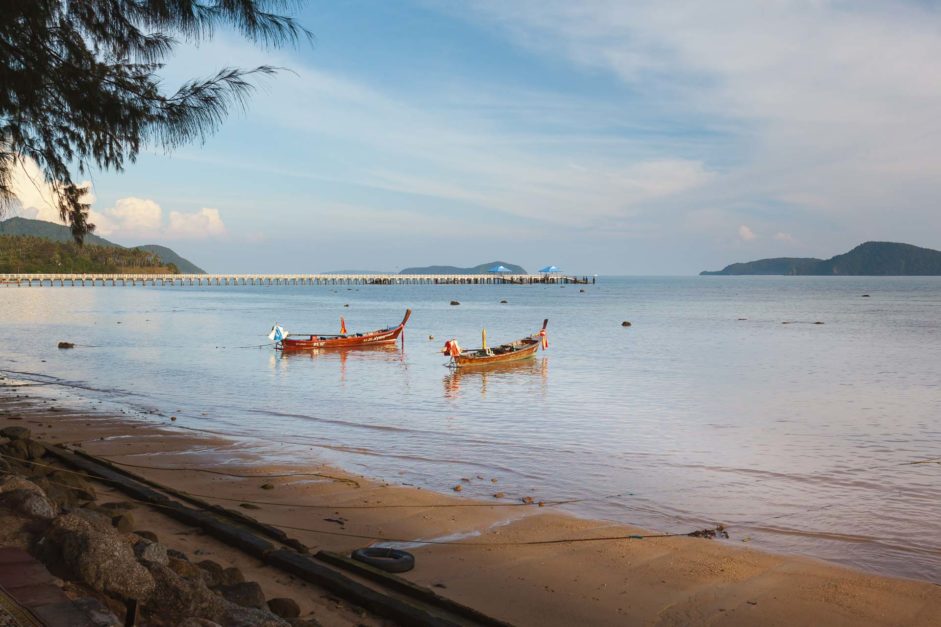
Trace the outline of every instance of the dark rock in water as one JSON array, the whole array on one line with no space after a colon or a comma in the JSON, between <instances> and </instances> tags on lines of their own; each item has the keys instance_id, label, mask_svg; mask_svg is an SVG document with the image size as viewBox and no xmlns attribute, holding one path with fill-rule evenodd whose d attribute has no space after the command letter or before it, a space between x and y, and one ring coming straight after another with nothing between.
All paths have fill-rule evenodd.
<instances>
[{"instance_id":1,"label":"dark rock in water","mask_svg":"<svg viewBox=\"0 0 941 627\"><path fill-rule=\"evenodd\" d=\"M451 300L453 301L450 301L450 305L455 306L460 305L460 302L455 300Z\"/></svg>"},{"instance_id":2,"label":"dark rock in water","mask_svg":"<svg viewBox=\"0 0 941 627\"><path fill-rule=\"evenodd\" d=\"M0 429L0 436L8 438L11 440L23 440L31 438L31 433L28 428L19 426L11 426Z\"/></svg>"},{"instance_id":3,"label":"dark rock in water","mask_svg":"<svg viewBox=\"0 0 941 627\"><path fill-rule=\"evenodd\" d=\"M860 297L867 298L871 297L870 296L869 294L864 294Z\"/></svg>"},{"instance_id":4,"label":"dark rock in water","mask_svg":"<svg viewBox=\"0 0 941 627\"><path fill-rule=\"evenodd\" d=\"M632 325L632 323L628 321L623 321L621 324L622 327L631 327Z\"/></svg>"},{"instance_id":5,"label":"dark rock in water","mask_svg":"<svg viewBox=\"0 0 941 627\"><path fill-rule=\"evenodd\" d=\"M500 304L506 304L509 302L506 300L502 300L501 299Z\"/></svg>"},{"instance_id":6,"label":"dark rock in water","mask_svg":"<svg viewBox=\"0 0 941 627\"><path fill-rule=\"evenodd\" d=\"M270 611L276 615L283 618L296 618L300 616L300 607L293 599L287 598L275 598L268 600L267 605Z\"/></svg>"},{"instance_id":7,"label":"dark rock in water","mask_svg":"<svg viewBox=\"0 0 941 627\"><path fill-rule=\"evenodd\" d=\"M255 582L242 582L229 585L222 586L217 590L227 600L238 605L251 608L262 609L266 608L266 600L263 592L259 584Z\"/></svg>"},{"instance_id":8,"label":"dark rock in water","mask_svg":"<svg viewBox=\"0 0 941 627\"><path fill-rule=\"evenodd\" d=\"M82 582L95 590L119 597L146 600L154 590L155 584L154 579L145 567L138 563L131 546L122 535L109 526L97 527L82 517L70 513L55 518L46 537L48 541L58 546L65 567Z\"/></svg>"},{"instance_id":9,"label":"dark rock in water","mask_svg":"<svg viewBox=\"0 0 941 627\"><path fill-rule=\"evenodd\" d=\"M261 508L255 504L246 502L247 503L240 503L239 506L245 509L254 510L260 510Z\"/></svg>"},{"instance_id":10,"label":"dark rock in water","mask_svg":"<svg viewBox=\"0 0 941 627\"><path fill-rule=\"evenodd\" d=\"M176 549L168 548L167 553L168 557L177 560L189 562L188 556L184 553Z\"/></svg>"},{"instance_id":11,"label":"dark rock in water","mask_svg":"<svg viewBox=\"0 0 941 627\"><path fill-rule=\"evenodd\" d=\"M587 291L584 289L580 289L579 291L580 293L584 293Z\"/></svg>"},{"instance_id":12,"label":"dark rock in water","mask_svg":"<svg viewBox=\"0 0 941 627\"><path fill-rule=\"evenodd\" d=\"M275 487L273 484L269 483L264 483L266 484L260 485L261 489L267 490L271 490Z\"/></svg>"},{"instance_id":13,"label":"dark rock in water","mask_svg":"<svg viewBox=\"0 0 941 627\"><path fill-rule=\"evenodd\" d=\"M821 321L817 321L813 323L816 325L822 325L825 323Z\"/></svg>"},{"instance_id":14,"label":"dark rock in water","mask_svg":"<svg viewBox=\"0 0 941 627\"><path fill-rule=\"evenodd\" d=\"M115 528L122 532L127 533L132 531L136 525L134 517L130 512L127 512L113 517L111 521Z\"/></svg>"},{"instance_id":15,"label":"dark rock in water","mask_svg":"<svg viewBox=\"0 0 941 627\"><path fill-rule=\"evenodd\" d=\"M57 346L60 349L71 349L75 347L75 343L60 341Z\"/></svg>"}]
</instances>

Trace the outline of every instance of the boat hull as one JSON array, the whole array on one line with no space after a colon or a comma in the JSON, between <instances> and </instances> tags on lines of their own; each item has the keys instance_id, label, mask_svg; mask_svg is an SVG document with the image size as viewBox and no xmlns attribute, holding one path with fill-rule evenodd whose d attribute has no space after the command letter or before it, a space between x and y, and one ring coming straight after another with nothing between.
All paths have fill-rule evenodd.
<instances>
[{"instance_id":1,"label":"boat hull","mask_svg":"<svg viewBox=\"0 0 941 627\"><path fill-rule=\"evenodd\" d=\"M412 310L408 310L400 324L395 327L359 334L332 335L302 334L294 337L288 336L275 345L277 349L285 351L298 351L318 349L340 349L386 345L395 343L402 333Z\"/></svg>"},{"instance_id":2,"label":"boat hull","mask_svg":"<svg viewBox=\"0 0 941 627\"><path fill-rule=\"evenodd\" d=\"M479 355L472 353L466 353L452 357L454 367L462 368L507 363L529 359L534 357L539 347L539 341L529 339L523 341L524 345L516 350L500 354L486 355Z\"/></svg>"}]
</instances>

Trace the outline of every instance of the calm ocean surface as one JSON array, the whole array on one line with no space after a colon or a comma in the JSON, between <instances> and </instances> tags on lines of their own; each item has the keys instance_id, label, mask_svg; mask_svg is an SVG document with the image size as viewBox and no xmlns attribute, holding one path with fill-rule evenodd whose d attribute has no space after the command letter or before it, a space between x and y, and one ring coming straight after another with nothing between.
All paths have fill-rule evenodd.
<instances>
[{"instance_id":1,"label":"calm ocean surface","mask_svg":"<svg viewBox=\"0 0 941 627\"><path fill-rule=\"evenodd\" d=\"M720 522L729 526L732 540L771 550L811 555L882 573L941 581L941 464L912 462L941 458L941 278L691 277L687 278L603 278L591 286L473 286L0 288L0 370L11 376L54 383L41 389L77 404L90 402L148 420L204 429L245 439L270 459L326 461L366 475L444 492L467 477L462 495L489 498L495 490L547 500L586 499L565 507L572 512L668 531L687 531ZM336 332L341 314L352 332L397 324L407 306L414 310L402 348L283 356L267 345L266 334L276 320L289 331ZM451 373L439 351L445 340L455 336L465 348L479 345L480 329L486 325L491 345L535 332L548 317L550 349L532 362L507 370ZM83 344L71 352L56 349L59 339ZM61 383L80 385L77 399Z\"/></svg>"}]
</instances>

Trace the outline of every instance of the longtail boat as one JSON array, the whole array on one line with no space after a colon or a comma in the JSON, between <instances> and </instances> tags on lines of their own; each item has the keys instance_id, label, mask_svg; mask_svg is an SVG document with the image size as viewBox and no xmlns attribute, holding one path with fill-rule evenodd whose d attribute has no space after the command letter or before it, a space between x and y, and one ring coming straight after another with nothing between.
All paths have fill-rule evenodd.
<instances>
[{"instance_id":1,"label":"longtail boat","mask_svg":"<svg viewBox=\"0 0 941 627\"><path fill-rule=\"evenodd\" d=\"M368 332L351 334L346 332L345 322L341 317L341 333L337 334L321 333L284 333L282 329L276 325L271 337L276 340L275 349L286 351L335 348L348 348L385 345L394 343L402 333L411 313L411 309L407 309L401 322L396 326Z\"/></svg>"},{"instance_id":2,"label":"longtail boat","mask_svg":"<svg viewBox=\"0 0 941 627\"><path fill-rule=\"evenodd\" d=\"M452 339L445 343L442 353L450 357L449 366L457 368L489 365L517 361L532 358L541 345L544 350L548 348L548 339L546 334L547 318L543 323L541 330L533 335L505 344L493 347L488 347L486 341L486 329L482 334L482 348L467 350L461 349L456 340Z\"/></svg>"}]
</instances>

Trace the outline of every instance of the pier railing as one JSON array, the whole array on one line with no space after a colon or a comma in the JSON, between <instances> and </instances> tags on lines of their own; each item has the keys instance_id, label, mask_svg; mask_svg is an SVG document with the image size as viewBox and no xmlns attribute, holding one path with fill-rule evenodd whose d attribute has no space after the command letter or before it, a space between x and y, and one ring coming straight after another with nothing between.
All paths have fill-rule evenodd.
<instances>
[{"instance_id":1,"label":"pier railing","mask_svg":"<svg viewBox=\"0 0 941 627\"><path fill-rule=\"evenodd\" d=\"M0 274L0 286L147 286L227 286L231 285L256 286L289 285L295 286L316 285L397 285L420 284L517 284L521 285L540 284L583 284L596 282L593 277L583 277L556 275L490 274L475 275L325 274L112 274L90 273L84 274Z\"/></svg>"}]
</instances>

